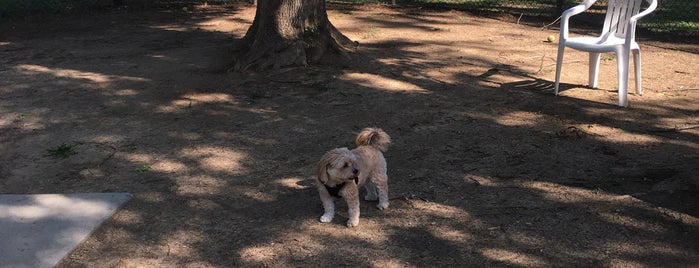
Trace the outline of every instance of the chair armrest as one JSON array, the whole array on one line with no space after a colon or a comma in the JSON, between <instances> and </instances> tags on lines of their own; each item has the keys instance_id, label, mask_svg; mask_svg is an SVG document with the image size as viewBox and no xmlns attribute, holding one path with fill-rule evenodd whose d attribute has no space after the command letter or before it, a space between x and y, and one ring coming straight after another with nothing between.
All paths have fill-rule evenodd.
<instances>
[{"instance_id":1,"label":"chair armrest","mask_svg":"<svg viewBox=\"0 0 699 268\"><path fill-rule=\"evenodd\" d=\"M643 11L635 15L630 18L627 26L626 39L627 46L628 45L630 45L630 41L635 39L635 30L637 21L641 18L653 12L657 7L657 0L649 0L650 4L648 8L647 8Z\"/></svg>"},{"instance_id":2,"label":"chair armrest","mask_svg":"<svg viewBox=\"0 0 699 268\"><path fill-rule=\"evenodd\" d=\"M650 0L649 2L650 4L648 8L647 8L643 11L635 15L630 18L630 23L631 21L635 22L639 19L653 12L657 7L657 0Z\"/></svg>"},{"instance_id":3,"label":"chair armrest","mask_svg":"<svg viewBox=\"0 0 699 268\"><path fill-rule=\"evenodd\" d=\"M568 27L570 17L581 13L585 11L591 7L597 0L584 0L583 2L571 8L565 10L561 16L560 33L559 40L567 40L569 33L569 25Z\"/></svg>"}]
</instances>

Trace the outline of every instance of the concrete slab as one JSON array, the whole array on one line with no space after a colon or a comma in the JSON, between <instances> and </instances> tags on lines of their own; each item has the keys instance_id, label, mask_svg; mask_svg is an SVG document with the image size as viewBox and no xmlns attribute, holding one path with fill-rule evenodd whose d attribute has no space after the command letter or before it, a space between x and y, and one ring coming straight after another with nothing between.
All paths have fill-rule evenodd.
<instances>
[{"instance_id":1,"label":"concrete slab","mask_svg":"<svg viewBox=\"0 0 699 268\"><path fill-rule=\"evenodd\" d=\"M47 194L25 195L0 195L0 267L25 268L53 267L102 223L126 202L132 198L132 194L124 193L85 193L83 194Z\"/></svg>"}]
</instances>

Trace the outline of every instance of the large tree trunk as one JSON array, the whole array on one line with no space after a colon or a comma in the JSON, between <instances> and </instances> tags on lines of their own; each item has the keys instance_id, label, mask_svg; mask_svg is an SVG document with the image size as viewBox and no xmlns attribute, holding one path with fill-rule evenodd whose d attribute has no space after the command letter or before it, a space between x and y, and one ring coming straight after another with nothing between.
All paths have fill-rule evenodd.
<instances>
[{"instance_id":1,"label":"large tree trunk","mask_svg":"<svg viewBox=\"0 0 699 268\"><path fill-rule=\"evenodd\" d=\"M310 62L318 61L329 53L339 53L343 54L356 48L356 44L336 29L328 19L325 7L325 0L258 0L256 14L253 22L246 34L235 47L236 53L233 71L244 71L252 68L259 70L272 68L276 69L289 66L305 66Z\"/></svg>"}]
</instances>

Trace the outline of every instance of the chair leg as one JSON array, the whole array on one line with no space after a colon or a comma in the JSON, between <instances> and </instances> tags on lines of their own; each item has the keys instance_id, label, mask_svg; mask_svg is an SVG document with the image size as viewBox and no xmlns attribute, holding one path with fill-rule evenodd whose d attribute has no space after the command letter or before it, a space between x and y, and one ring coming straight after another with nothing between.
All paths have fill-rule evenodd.
<instances>
[{"instance_id":1,"label":"chair leg","mask_svg":"<svg viewBox=\"0 0 699 268\"><path fill-rule=\"evenodd\" d=\"M591 53L593 52L589 53L589 80L588 85L592 88L597 88L598 86L599 67L600 63L600 58L601 54L599 53Z\"/></svg>"},{"instance_id":2,"label":"chair leg","mask_svg":"<svg viewBox=\"0 0 699 268\"><path fill-rule=\"evenodd\" d=\"M642 85L641 64L641 55L640 48L639 50L635 50L633 51L634 55L634 66L635 72L636 92L637 94L642 95Z\"/></svg>"},{"instance_id":3,"label":"chair leg","mask_svg":"<svg viewBox=\"0 0 699 268\"><path fill-rule=\"evenodd\" d=\"M565 46L561 43L559 45L556 64L555 80L554 89L554 95L558 95L559 88L560 82L560 77L562 65Z\"/></svg>"},{"instance_id":4,"label":"chair leg","mask_svg":"<svg viewBox=\"0 0 699 268\"><path fill-rule=\"evenodd\" d=\"M619 106L626 107L628 106L628 90L629 68L629 51L616 51L618 67L618 90Z\"/></svg>"}]
</instances>

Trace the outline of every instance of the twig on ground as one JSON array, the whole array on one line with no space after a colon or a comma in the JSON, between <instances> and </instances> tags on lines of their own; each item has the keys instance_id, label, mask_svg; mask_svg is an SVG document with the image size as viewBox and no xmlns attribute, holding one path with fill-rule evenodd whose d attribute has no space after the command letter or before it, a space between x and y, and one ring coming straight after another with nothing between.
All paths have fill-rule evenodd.
<instances>
[{"instance_id":1,"label":"twig on ground","mask_svg":"<svg viewBox=\"0 0 699 268\"><path fill-rule=\"evenodd\" d=\"M649 130L649 132L677 132L685 130L698 129L699 129L699 125L687 125L689 126L670 128L672 129L659 129Z\"/></svg>"},{"instance_id":2,"label":"twig on ground","mask_svg":"<svg viewBox=\"0 0 699 268\"><path fill-rule=\"evenodd\" d=\"M662 90L656 92L662 93L671 92L675 92L690 91L699 90L699 88L690 88L686 89L678 89Z\"/></svg>"},{"instance_id":3,"label":"twig on ground","mask_svg":"<svg viewBox=\"0 0 699 268\"><path fill-rule=\"evenodd\" d=\"M541 30L545 29L549 27L554 24L561 19L561 16L559 16L559 17L549 24L546 25L541 28Z\"/></svg>"}]
</instances>

